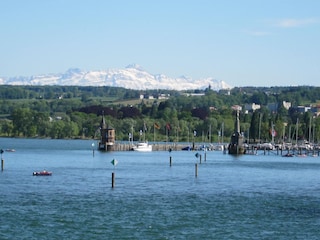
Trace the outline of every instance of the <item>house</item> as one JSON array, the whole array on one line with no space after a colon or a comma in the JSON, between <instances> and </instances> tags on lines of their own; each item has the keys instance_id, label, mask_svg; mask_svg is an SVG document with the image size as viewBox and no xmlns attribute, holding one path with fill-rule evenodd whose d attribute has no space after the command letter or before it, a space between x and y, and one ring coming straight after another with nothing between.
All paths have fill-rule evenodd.
<instances>
[{"instance_id":1,"label":"house","mask_svg":"<svg viewBox=\"0 0 320 240\"><path fill-rule=\"evenodd\" d=\"M233 105L231 108L234 110L238 111L242 111L242 107L239 105Z\"/></svg>"},{"instance_id":2,"label":"house","mask_svg":"<svg viewBox=\"0 0 320 240\"><path fill-rule=\"evenodd\" d=\"M261 105L253 103L249 104L245 104L245 105L244 107L245 111L251 112L255 112L253 111L257 110L261 108Z\"/></svg>"},{"instance_id":3,"label":"house","mask_svg":"<svg viewBox=\"0 0 320 240\"><path fill-rule=\"evenodd\" d=\"M289 109L291 106L291 102L282 101L284 102L282 103L284 108L288 110L289 110Z\"/></svg>"}]
</instances>

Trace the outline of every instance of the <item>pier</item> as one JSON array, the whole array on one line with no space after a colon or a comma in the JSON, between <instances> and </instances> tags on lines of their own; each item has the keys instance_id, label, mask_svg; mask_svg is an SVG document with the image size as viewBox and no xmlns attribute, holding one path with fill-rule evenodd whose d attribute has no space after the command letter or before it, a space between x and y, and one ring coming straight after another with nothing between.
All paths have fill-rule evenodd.
<instances>
[{"instance_id":1,"label":"pier","mask_svg":"<svg viewBox=\"0 0 320 240\"><path fill-rule=\"evenodd\" d=\"M190 144L176 143L167 143L169 144L161 143L152 143L150 142L148 143L152 145L152 151L169 151L170 149L176 151L182 150L184 147L188 147L189 145ZM118 142L114 143L113 148L114 151L131 151L133 146L132 147L132 143L116 143Z\"/></svg>"},{"instance_id":2,"label":"pier","mask_svg":"<svg viewBox=\"0 0 320 240\"><path fill-rule=\"evenodd\" d=\"M262 152L263 155L280 155L286 157L291 157L296 156L300 157L309 156L320 156L320 148L318 147L314 147L311 149L305 148L301 146L294 147L290 148L285 148L275 147L271 149L266 147L262 148L257 147L257 145L250 145L247 149L247 154L256 155L258 152Z\"/></svg>"},{"instance_id":3,"label":"pier","mask_svg":"<svg viewBox=\"0 0 320 240\"><path fill-rule=\"evenodd\" d=\"M251 155L279 155L287 157L288 156L296 156L300 157L307 156L320 156L320 147L315 147L312 149L307 149L302 147L288 148L282 149L278 147L271 148L263 148L259 147L255 144L250 144L246 149L246 153L244 154ZM178 142L178 143L174 142L170 143L154 142L156 143L149 142L152 146L152 151L181 151L185 148L192 146L192 144ZM194 149L190 148L190 151L204 151L203 147L205 147L207 151L219 151L224 152L223 149L216 150L215 146L221 146L221 144L219 145L210 144L206 145L200 143L195 145ZM132 151L132 143L126 142L115 142L113 146L113 151ZM224 144L225 148L227 148L227 144Z\"/></svg>"}]
</instances>

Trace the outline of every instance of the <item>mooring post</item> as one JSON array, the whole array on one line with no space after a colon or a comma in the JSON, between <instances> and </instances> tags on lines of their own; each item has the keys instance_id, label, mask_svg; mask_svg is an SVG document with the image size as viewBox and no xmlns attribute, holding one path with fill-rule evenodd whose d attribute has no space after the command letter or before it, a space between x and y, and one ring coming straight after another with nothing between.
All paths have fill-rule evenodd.
<instances>
[{"instance_id":1,"label":"mooring post","mask_svg":"<svg viewBox=\"0 0 320 240\"><path fill-rule=\"evenodd\" d=\"M206 151L204 154L204 160L206 163Z\"/></svg>"},{"instance_id":2,"label":"mooring post","mask_svg":"<svg viewBox=\"0 0 320 240\"><path fill-rule=\"evenodd\" d=\"M199 164L195 163L195 177L199 176L198 175L198 165Z\"/></svg>"},{"instance_id":3,"label":"mooring post","mask_svg":"<svg viewBox=\"0 0 320 240\"><path fill-rule=\"evenodd\" d=\"M169 156L170 168L172 165L172 157L171 156L172 148L169 148L169 150L170 158Z\"/></svg>"},{"instance_id":4,"label":"mooring post","mask_svg":"<svg viewBox=\"0 0 320 240\"><path fill-rule=\"evenodd\" d=\"M201 165L202 162L202 155L200 154L199 157L199 161Z\"/></svg>"},{"instance_id":5,"label":"mooring post","mask_svg":"<svg viewBox=\"0 0 320 240\"><path fill-rule=\"evenodd\" d=\"M114 188L115 184L115 172L112 172L112 188Z\"/></svg>"},{"instance_id":6,"label":"mooring post","mask_svg":"<svg viewBox=\"0 0 320 240\"><path fill-rule=\"evenodd\" d=\"M2 157L3 152L4 153L3 149L0 150L1 156L1 171L3 171L4 167L4 161Z\"/></svg>"},{"instance_id":7,"label":"mooring post","mask_svg":"<svg viewBox=\"0 0 320 240\"><path fill-rule=\"evenodd\" d=\"M94 150L95 144L93 142L92 145L91 144L92 148L93 153L92 151L93 156L94 158L94 152L95 148Z\"/></svg>"},{"instance_id":8,"label":"mooring post","mask_svg":"<svg viewBox=\"0 0 320 240\"><path fill-rule=\"evenodd\" d=\"M115 184L115 168L118 163L119 162L115 159L114 158L111 162L114 167L114 171L112 173L112 188L114 188Z\"/></svg>"}]
</instances>

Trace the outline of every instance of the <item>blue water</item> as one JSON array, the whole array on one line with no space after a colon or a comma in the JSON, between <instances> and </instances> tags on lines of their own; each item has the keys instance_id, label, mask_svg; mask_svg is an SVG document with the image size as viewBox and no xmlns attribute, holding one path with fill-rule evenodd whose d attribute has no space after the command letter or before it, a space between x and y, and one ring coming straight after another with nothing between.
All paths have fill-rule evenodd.
<instances>
[{"instance_id":1,"label":"blue water","mask_svg":"<svg viewBox=\"0 0 320 240\"><path fill-rule=\"evenodd\" d=\"M153 152L149 153L129 152L117 152L107 153L95 151L93 156L92 140L49 140L0 138L0 149L14 148L17 152L3 152L4 169L0 174L0 239L190 239L320 239L320 157L285 158L272 153L265 155L261 152L258 156L248 155L235 157L218 152L206 152L206 160L203 152L200 152L202 161L194 156L196 152L180 151L171 151L172 167L169 163L169 152ZM49 177L32 176L32 171L40 171L45 169L54 173ZM115 172L115 188L111 187L111 173ZM115 159L119 162L115 168L110 162ZM198 177L195 176L195 163L198 163Z\"/></svg>"}]
</instances>

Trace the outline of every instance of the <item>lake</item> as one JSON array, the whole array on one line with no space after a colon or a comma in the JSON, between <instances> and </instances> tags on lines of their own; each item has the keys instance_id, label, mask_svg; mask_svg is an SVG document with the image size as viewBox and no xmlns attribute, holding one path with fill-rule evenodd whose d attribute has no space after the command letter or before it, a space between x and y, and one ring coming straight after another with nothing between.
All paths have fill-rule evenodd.
<instances>
[{"instance_id":1,"label":"lake","mask_svg":"<svg viewBox=\"0 0 320 240\"><path fill-rule=\"evenodd\" d=\"M160 151L145 153L127 151L117 152L100 152L95 150L93 155L92 143L97 144L91 140L57 140L0 138L0 149L15 149L15 152L4 152L2 156L4 160L4 169L0 174L0 239L191 239L320 239L320 157L297 157L285 158L272 153L268 154L233 156L217 151L202 152L198 151ZM45 170L52 171L52 176L31 176L34 171ZM115 175L115 187L111 187L112 171ZM195 163L198 167L198 177L195 176ZM111 162L115 159L119 162L115 167ZM201 155L202 159L195 157L196 153ZM168 163L171 156L172 166Z\"/></svg>"}]
</instances>

